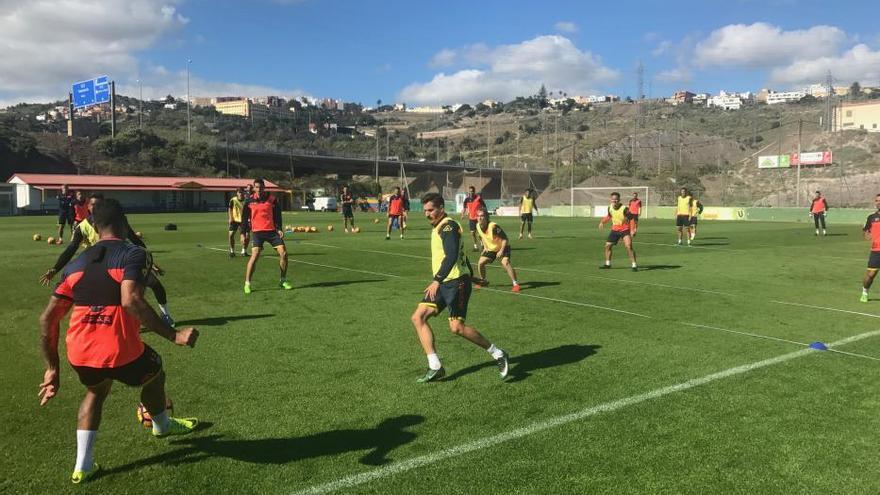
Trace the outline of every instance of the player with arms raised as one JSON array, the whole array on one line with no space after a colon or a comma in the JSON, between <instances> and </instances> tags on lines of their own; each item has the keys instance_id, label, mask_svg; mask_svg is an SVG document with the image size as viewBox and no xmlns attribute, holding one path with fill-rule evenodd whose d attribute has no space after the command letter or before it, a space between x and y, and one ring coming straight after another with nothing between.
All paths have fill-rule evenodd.
<instances>
[{"instance_id":1,"label":"player with arms raised","mask_svg":"<svg viewBox=\"0 0 880 495\"><path fill-rule=\"evenodd\" d=\"M635 252L632 246L632 240L630 231L631 217L632 216L627 207L620 202L620 193L614 192L610 194L611 203L609 206L607 215L600 221L599 227L601 230L608 221L612 222L611 230L605 244L605 263L599 268L606 269L611 269L612 249L622 239L630 260L632 271L638 271Z\"/></svg>"},{"instance_id":2,"label":"player with arms raised","mask_svg":"<svg viewBox=\"0 0 880 495\"><path fill-rule=\"evenodd\" d=\"M140 339L140 324L180 346L194 346L199 333L194 328L174 329L163 322L143 298L143 276L150 271L146 250L122 240L128 227L120 205L116 200L108 199L94 205L92 215L101 240L86 250L67 267L40 319L42 353L46 368L39 392L40 404L45 405L60 392L60 360L58 350L60 322L72 308L66 339L67 358L87 392L80 406L77 423L77 455L71 482L80 483L95 475L99 468L94 459L93 452L104 403L115 380L141 389L141 401L152 416L152 435L161 437L192 432L199 421L194 418L171 418L166 410L165 379L161 357Z\"/></svg>"},{"instance_id":3,"label":"player with arms raised","mask_svg":"<svg viewBox=\"0 0 880 495\"><path fill-rule=\"evenodd\" d=\"M264 179L258 178L253 181L254 191L253 196L245 200L245 216L249 219L252 236L252 251L246 267L244 293L249 295L252 291L251 286L251 279L263 245L267 242L275 249L279 256L280 278L280 286L287 291L294 287L286 280L288 263L287 252L283 237L281 207L275 197L266 192Z\"/></svg>"},{"instance_id":4,"label":"player with arms raised","mask_svg":"<svg viewBox=\"0 0 880 495\"><path fill-rule=\"evenodd\" d=\"M862 294L859 301L866 303L869 301L868 292L880 267L880 193L874 199L876 211L867 217L866 223L863 229L866 240L872 241L870 254L866 273L864 277Z\"/></svg>"},{"instance_id":5,"label":"player with arms raised","mask_svg":"<svg viewBox=\"0 0 880 495\"><path fill-rule=\"evenodd\" d=\"M472 272L470 264L462 248L462 230L458 223L446 215L443 197L438 194L430 193L421 198L425 215L432 227L430 234L433 280L426 288L424 298L412 315L411 319L422 347L428 359L428 370L418 381L423 383L438 380L446 374L435 349L433 332L428 322L430 318L437 315L448 307L449 311L449 326L451 331L487 351L495 360L502 379L508 375L508 354L490 342L474 328L466 325L465 320L472 287L471 283Z\"/></svg>"}]
</instances>

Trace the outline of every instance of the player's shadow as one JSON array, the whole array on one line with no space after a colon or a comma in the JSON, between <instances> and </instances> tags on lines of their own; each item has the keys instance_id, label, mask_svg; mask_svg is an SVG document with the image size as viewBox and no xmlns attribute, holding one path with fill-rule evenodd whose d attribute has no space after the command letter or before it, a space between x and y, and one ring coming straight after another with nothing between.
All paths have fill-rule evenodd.
<instances>
[{"instance_id":1,"label":"player's shadow","mask_svg":"<svg viewBox=\"0 0 880 495\"><path fill-rule=\"evenodd\" d=\"M701 239L706 240L729 240L729 238L727 237L701 237Z\"/></svg>"},{"instance_id":2,"label":"player's shadow","mask_svg":"<svg viewBox=\"0 0 880 495\"><path fill-rule=\"evenodd\" d=\"M850 234L842 233L834 233L830 234L825 234L825 236L830 237L844 236L848 236Z\"/></svg>"},{"instance_id":3,"label":"player's shadow","mask_svg":"<svg viewBox=\"0 0 880 495\"><path fill-rule=\"evenodd\" d=\"M182 320L176 322L176 326L217 326L240 320L248 320L274 317L276 314L251 314L249 315L240 315L220 316Z\"/></svg>"},{"instance_id":4,"label":"player's shadow","mask_svg":"<svg viewBox=\"0 0 880 495\"><path fill-rule=\"evenodd\" d=\"M672 265L655 264L651 265L641 265L638 267L639 271L665 270L674 269L678 269L682 267L682 265Z\"/></svg>"},{"instance_id":5,"label":"player's shadow","mask_svg":"<svg viewBox=\"0 0 880 495\"><path fill-rule=\"evenodd\" d=\"M516 382L524 380L538 370L577 363L595 354L602 347L597 345L566 344L561 346L532 353L512 356L509 361L510 368L507 380L509 382ZM446 377L443 381L451 381L487 368L494 368L497 364L493 361L489 361L461 369Z\"/></svg>"},{"instance_id":6,"label":"player's shadow","mask_svg":"<svg viewBox=\"0 0 880 495\"><path fill-rule=\"evenodd\" d=\"M727 246L731 243L727 242L694 242L693 246L697 247L710 246Z\"/></svg>"},{"instance_id":7,"label":"player's shadow","mask_svg":"<svg viewBox=\"0 0 880 495\"><path fill-rule=\"evenodd\" d=\"M300 437L251 439L228 439L221 435L210 435L202 437L184 437L169 443L181 448L100 471L101 476L123 473L155 464L180 464L197 462L210 457L221 457L249 463L278 465L325 456L333 456L349 452L365 452L359 459L360 463L373 466L385 464L391 461L390 453L397 448L413 441L418 435L409 429L423 423L426 417L418 415L402 415L383 420L375 428L333 430Z\"/></svg>"},{"instance_id":8,"label":"player's shadow","mask_svg":"<svg viewBox=\"0 0 880 495\"><path fill-rule=\"evenodd\" d=\"M297 289L316 288L324 288L342 286L364 283L383 282L385 280L375 279L367 279L365 280L353 280L333 281L317 282L296 287Z\"/></svg>"},{"instance_id":9,"label":"player's shadow","mask_svg":"<svg viewBox=\"0 0 880 495\"><path fill-rule=\"evenodd\" d=\"M561 285L561 282L532 281L529 281L520 283L521 290L528 290L551 286L556 286Z\"/></svg>"}]
</instances>

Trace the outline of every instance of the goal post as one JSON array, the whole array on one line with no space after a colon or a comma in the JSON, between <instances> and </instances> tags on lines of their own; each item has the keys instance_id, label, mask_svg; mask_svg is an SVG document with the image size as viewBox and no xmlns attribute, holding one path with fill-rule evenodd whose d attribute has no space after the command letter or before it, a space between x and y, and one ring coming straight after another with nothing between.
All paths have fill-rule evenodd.
<instances>
[{"instance_id":1,"label":"goal post","mask_svg":"<svg viewBox=\"0 0 880 495\"><path fill-rule=\"evenodd\" d=\"M628 203L633 192L637 192L642 202L642 208L639 215L647 216L651 197L650 192L651 187L645 186L616 186L614 187L574 187L570 188L570 216L575 217L575 207L589 207L590 211L589 215L592 216L595 206L607 206L609 203L609 197L612 192L619 192L621 196L621 202L625 205Z\"/></svg>"}]
</instances>

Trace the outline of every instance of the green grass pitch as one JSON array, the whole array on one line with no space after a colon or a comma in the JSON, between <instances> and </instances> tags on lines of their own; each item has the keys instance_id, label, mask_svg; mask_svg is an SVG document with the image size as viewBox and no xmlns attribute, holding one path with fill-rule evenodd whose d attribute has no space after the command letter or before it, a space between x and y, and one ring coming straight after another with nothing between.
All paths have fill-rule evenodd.
<instances>
[{"instance_id":1,"label":"green grass pitch","mask_svg":"<svg viewBox=\"0 0 880 495\"><path fill-rule=\"evenodd\" d=\"M493 289L474 290L467 321L512 355L511 376L503 383L486 353L449 333L445 316L431 320L449 379L434 384L415 384L427 364L408 319L431 277L427 222L414 215L407 240L386 239L369 214L357 217L363 233L344 235L338 214L285 214L285 224L318 226L321 233L288 235L292 292L277 288L277 259L265 255L258 264L251 295L242 294L244 259L226 255L226 214L132 215L130 219L167 273L163 279L178 326L196 326L202 334L195 349L178 348L150 333L143 336L163 357L176 414L199 417L207 426L189 437L154 439L134 419L138 392L117 383L107 403L95 453L104 473L90 484L75 488L68 480L74 464L76 409L84 391L65 362L59 397L39 408L36 388L42 377L37 318L51 292L36 282L62 249L29 239L33 234L54 235L54 217L25 217L0 219L0 285L4 292L0 321L0 473L0 493L51 493L391 493L880 493L880 374L880 336L861 335L880 329L880 287L870 304L857 302L869 247L857 226L830 226L829 237L815 238L810 225L702 222L695 247L675 247L672 221L643 221L635 243L642 271L631 273L622 245L616 249L614 270L599 270L604 236L593 219L537 218L535 240L515 240L518 219L499 219L513 239L513 262L524 290L517 296L500 266L488 269ZM858 335L865 338L836 346L839 352L801 351L814 341L830 343ZM169 221L180 226L175 233L161 229Z\"/></svg>"}]
</instances>

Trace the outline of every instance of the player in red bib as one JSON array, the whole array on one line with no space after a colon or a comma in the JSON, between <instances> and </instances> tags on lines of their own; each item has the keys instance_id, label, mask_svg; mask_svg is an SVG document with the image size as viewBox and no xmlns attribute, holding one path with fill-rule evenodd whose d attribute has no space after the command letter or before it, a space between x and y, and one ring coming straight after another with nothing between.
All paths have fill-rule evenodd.
<instances>
[{"instance_id":1,"label":"player in red bib","mask_svg":"<svg viewBox=\"0 0 880 495\"><path fill-rule=\"evenodd\" d=\"M480 210L484 209L488 210L481 194L477 194L474 186L470 186L468 195L463 202L463 210L460 216L463 219L466 212L469 220L469 228L473 241L473 251L479 251L479 244L477 230L478 218L478 214Z\"/></svg>"},{"instance_id":2,"label":"player in red bib","mask_svg":"<svg viewBox=\"0 0 880 495\"><path fill-rule=\"evenodd\" d=\"M77 456L71 482L80 483L92 477L99 469L93 455L96 436L101 420L103 405L115 380L141 389L141 401L151 414L153 435L161 437L192 432L199 421L194 418L172 418L166 409L165 380L161 357L140 339L140 324L180 346L194 346L199 333L193 328L175 329L164 323L143 298L145 274L149 273L149 256L145 250L122 239L128 228L121 206L115 199L107 199L94 205L92 216L100 240L67 266L62 277L40 319L42 352L46 367L39 393L42 407L58 394L60 383L60 362L58 347L61 320L72 309L66 340L67 359L87 390L79 409L77 424Z\"/></svg>"},{"instance_id":3,"label":"player in red bib","mask_svg":"<svg viewBox=\"0 0 880 495\"><path fill-rule=\"evenodd\" d=\"M863 229L866 240L868 240L872 242L867 269L863 282L863 289L860 301L866 303L869 301L868 292L880 267L880 193L874 199L876 211L867 217L866 223Z\"/></svg>"},{"instance_id":4,"label":"player in red bib","mask_svg":"<svg viewBox=\"0 0 880 495\"><path fill-rule=\"evenodd\" d=\"M393 226L396 225L400 232L400 238L404 239L403 221L405 197L401 193L401 187L395 187L395 193L389 197L388 204L388 219L386 229L386 240L390 240L390 234Z\"/></svg>"},{"instance_id":5,"label":"player in red bib","mask_svg":"<svg viewBox=\"0 0 880 495\"><path fill-rule=\"evenodd\" d=\"M76 190L75 197L73 204L74 216L74 225L75 225L87 218L90 214L89 209L89 201L81 190Z\"/></svg>"},{"instance_id":6,"label":"player in red bib","mask_svg":"<svg viewBox=\"0 0 880 495\"><path fill-rule=\"evenodd\" d=\"M637 232L640 212L642 206L642 202L638 195L638 192L633 192L630 200L628 204L628 210L630 214L631 221L630 223L631 227L630 231L632 237L635 237Z\"/></svg>"},{"instance_id":7,"label":"player in red bib","mask_svg":"<svg viewBox=\"0 0 880 495\"><path fill-rule=\"evenodd\" d=\"M245 201L244 216L248 218L252 239L252 251L246 269L244 290L245 294L251 294L251 279L258 259L264 243L268 242L275 249L279 256L280 276L280 285L285 291L294 288L286 279L288 263L286 246L283 240L282 220L281 207L276 198L265 191L265 183L263 179L259 178L253 181L254 195Z\"/></svg>"},{"instance_id":8,"label":"player in red bib","mask_svg":"<svg viewBox=\"0 0 880 495\"><path fill-rule=\"evenodd\" d=\"M826 200L822 195L820 191L815 191L815 195L812 201L810 209L810 214L814 221L815 227L815 235L819 237L820 224L823 236L827 235L825 219L829 207Z\"/></svg>"}]
</instances>

